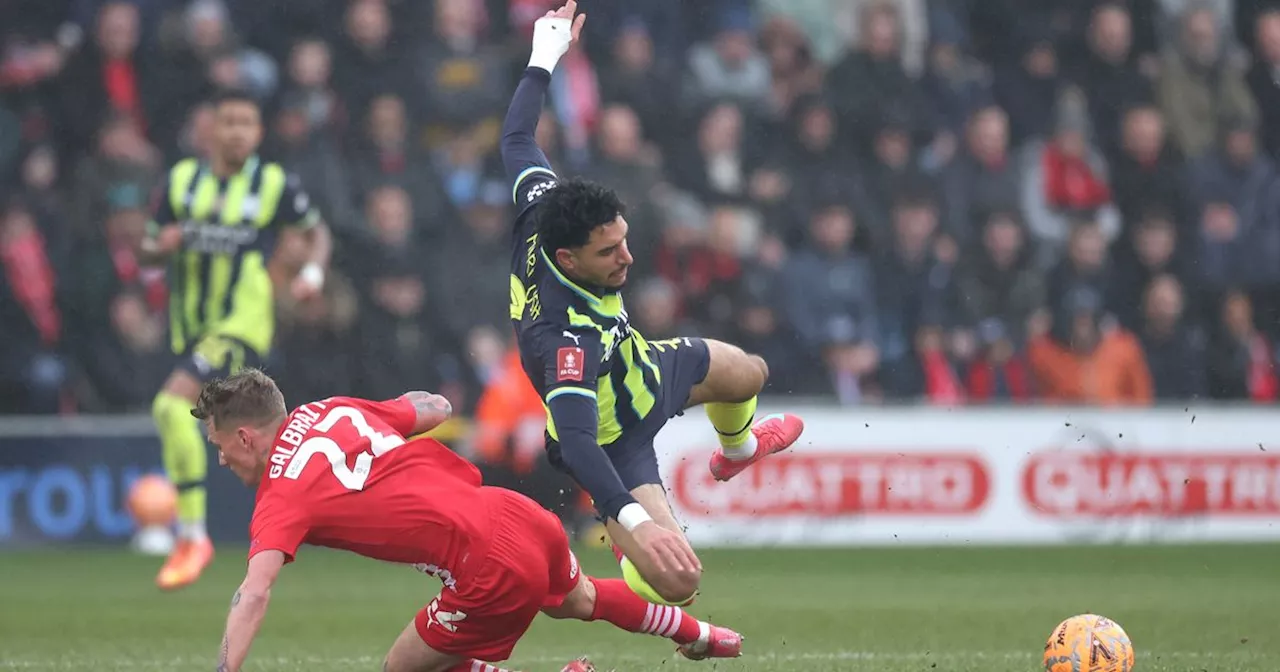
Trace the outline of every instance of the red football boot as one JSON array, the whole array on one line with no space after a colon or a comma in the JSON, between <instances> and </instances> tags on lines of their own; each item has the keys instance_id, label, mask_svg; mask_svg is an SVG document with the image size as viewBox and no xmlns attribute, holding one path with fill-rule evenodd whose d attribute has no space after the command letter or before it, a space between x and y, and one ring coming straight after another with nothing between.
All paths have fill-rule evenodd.
<instances>
[{"instance_id":1,"label":"red football boot","mask_svg":"<svg viewBox=\"0 0 1280 672\"><path fill-rule=\"evenodd\" d=\"M712 658L736 658L742 655L743 636L729 629L714 625L710 625L710 635L707 642L696 642L678 647L677 652L685 658L696 661Z\"/></svg>"},{"instance_id":2,"label":"red football boot","mask_svg":"<svg viewBox=\"0 0 1280 672\"><path fill-rule=\"evenodd\" d=\"M803 420L797 416L789 414L771 414L758 421L752 429L757 441L757 446L753 455L747 459L735 460L726 457L720 449L712 455L710 462L710 470L716 481L727 481L742 472L748 467L770 455L780 452L788 448L797 441L804 428Z\"/></svg>"},{"instance_id":3,"label":"red football boot","mask_svg":"<svg viewBox=\"0 0 1280 672\"><path fill-rule=\"evenodd\" d=\"M595 672L596 668L594 666L586 657L582 657L571 662L561 670L564 672Z\"/></svg>"}]
</instances>

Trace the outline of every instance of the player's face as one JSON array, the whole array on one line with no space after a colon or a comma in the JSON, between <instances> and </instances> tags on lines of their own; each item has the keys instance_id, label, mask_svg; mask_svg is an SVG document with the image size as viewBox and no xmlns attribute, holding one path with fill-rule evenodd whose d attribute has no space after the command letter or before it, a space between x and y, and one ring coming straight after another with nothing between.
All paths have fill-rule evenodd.
<instances>
[{"instance_id":1,"label":"player's face","mask_svg":"<svg viewBox=\"0 0 1280 672\"><path fill-rule=\"evenodd\" d=\"M219 464L228 468L247 485L254 486L260 481L263 468L259 454L253 448L253 433L246 427L219 430L210 420L207 424L209 440L218 447Z\"/></svg>"},{"instance_id":2,"label":"player's face","mask_svg":"<svg viewBox=\"0 0 1280 672\"><path fill-rule=\"evenodd\" d=\"M623 217L619 216L613 222L596 228L592 233L586 245L574 251L562 251L570 259L557 259L576 277L593 285L614 289L620 288L625 284L629 267L633 264L634 260L628 249L626 238L630 227Z\"/></svg>"},{"instance_id":3,"label":"player's face","mask_svg":"<svg viewBox=\"0 0 1280 672\"><path fill-rule=\"evenodd\" d=\"M228 164L239 165L245 162L257 149L261 141L263 132L259 108L253 103L246 101L230 100L222 103L216 110L215 127L215 137L220 158Z\"/></svg>"}]
</instances>

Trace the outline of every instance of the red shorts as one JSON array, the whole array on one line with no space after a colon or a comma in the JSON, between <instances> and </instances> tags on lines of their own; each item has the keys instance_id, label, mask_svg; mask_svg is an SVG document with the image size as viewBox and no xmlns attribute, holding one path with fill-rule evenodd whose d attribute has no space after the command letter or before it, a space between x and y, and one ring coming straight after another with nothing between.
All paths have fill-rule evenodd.
<instances>
[{"instance_id":1,"label":"red shorts","mask_svg":"<svg viewBox=\"0 0 1280 672\"><path fill-rule=\"evenodd\" d=\"M485 561L468 581L458 583L456 591L447 589L416 615L415 625L424 642L436 651L491 662L505 661L542 608L558 607L578 583L579 568L559 519L532 500L512 491L487 488L495 516L494 526L490 533L490 547Z\"/></svg>"}]
</instances>

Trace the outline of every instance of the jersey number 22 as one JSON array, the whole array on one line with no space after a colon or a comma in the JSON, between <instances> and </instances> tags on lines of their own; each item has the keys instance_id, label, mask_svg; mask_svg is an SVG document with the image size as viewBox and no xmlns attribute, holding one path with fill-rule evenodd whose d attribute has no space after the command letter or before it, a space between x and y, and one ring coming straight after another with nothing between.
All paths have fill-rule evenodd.
<instances>
[{"instance_id":1,"label":"jersey number 22","mask_svg":"<svg viewBox=\"0 0 1280 672\"><path fill-rule=\"evenodd\" d=\"M362 412L352 407L338 406L329 410L323 418L313 426L313 431L328 433L341 419L348 419L359 435L370 442L370 449L357 454L353 468L347 464L347 455L334 440L326 436L315 436L304 441L290 461L284 473L285 477L296 480L301 474L312 457L319 454L327 459L334 475L348 490L363 490L370 473L373 459L403 445L406 441L397 434L384 435L373 429Z\"/></svg>"}]
</instances>

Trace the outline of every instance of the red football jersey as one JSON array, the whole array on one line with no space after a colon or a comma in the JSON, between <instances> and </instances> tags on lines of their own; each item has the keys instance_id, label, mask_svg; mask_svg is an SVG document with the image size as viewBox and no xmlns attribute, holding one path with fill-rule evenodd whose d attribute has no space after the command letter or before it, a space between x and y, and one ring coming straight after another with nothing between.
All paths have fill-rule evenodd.
<instances>
[{"instance_id":1,"label":"red football jersey","mask_svg":"<svg viewBox=\"0 0 1280 672\"><path fill-rule=\"evenodd\" d=\"M251 524L249 557L264 550L280 550L291 563L301 543L347 550L374 559L415 565L450 585L465 571L469 556L478 543L486 543L491 523L490 498L484 496L477 468L434 439L406 440L416 421L415 407L405 399L382 402L336 397L303 405L289 415L276 439L258 492ZM478 563L484 555L479 553L472 564Z\"/></svg>"}]
</instances>

